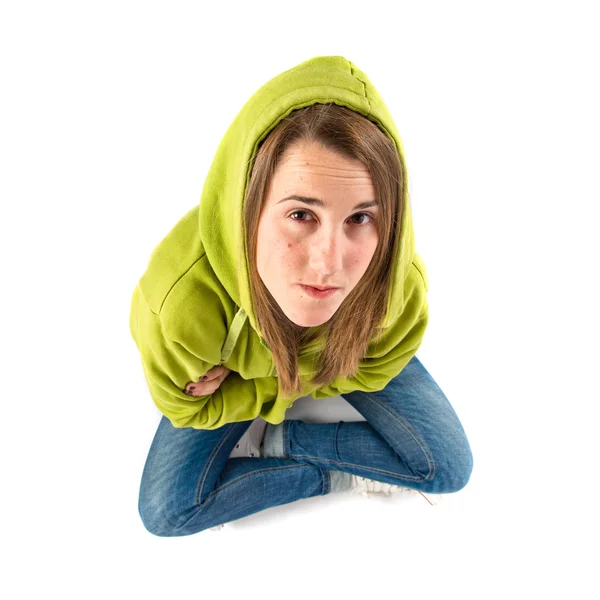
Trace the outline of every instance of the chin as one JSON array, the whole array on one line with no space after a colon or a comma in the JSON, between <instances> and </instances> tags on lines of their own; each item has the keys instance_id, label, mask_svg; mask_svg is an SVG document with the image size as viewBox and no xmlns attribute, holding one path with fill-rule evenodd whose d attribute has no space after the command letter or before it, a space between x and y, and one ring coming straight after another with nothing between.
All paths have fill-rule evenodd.
<instances>
[{"instance_id":1,"label":"chin","mask_svg":"<svg viewBox=\"0 0 600 600\"><path fill-rule=\"evenodd\" d=\"M317 327L327 322L328 320L329 319L325 320L320 320L314 321L316 320L308 321L293 321L297 326L306 328Z\"/></svg>"},{"instance_id":2,"label":"chin","mask_svg":"<svg viewBox=\"0 0 600 600\"><path fill-rule=\"evenodd\" d=\"M294 315L287 315L290 320L291 321L298 326L303 327L316 327L321 325L327 322L331 317L331 315L324 317L319 318L315 316L307 315L302 316Z\"/></svg>"}]
</instances>

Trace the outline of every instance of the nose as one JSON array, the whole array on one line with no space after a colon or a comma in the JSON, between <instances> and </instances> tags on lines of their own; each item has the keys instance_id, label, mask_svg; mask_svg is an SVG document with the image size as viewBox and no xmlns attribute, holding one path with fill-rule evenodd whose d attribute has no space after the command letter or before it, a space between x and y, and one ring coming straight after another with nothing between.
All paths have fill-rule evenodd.
<instances>
[{"instance_id":1,"label":"nose","mask_svg":"<svg viewBox=\"0 0 600 600\"><path fill-rule=\"evenodd\" d=\"M341 270L343 263L343 241L338 232L325 230L327 228L322 228L318 235L310 243L310 268L323 279Z\"/></svg>"}]
</instances>

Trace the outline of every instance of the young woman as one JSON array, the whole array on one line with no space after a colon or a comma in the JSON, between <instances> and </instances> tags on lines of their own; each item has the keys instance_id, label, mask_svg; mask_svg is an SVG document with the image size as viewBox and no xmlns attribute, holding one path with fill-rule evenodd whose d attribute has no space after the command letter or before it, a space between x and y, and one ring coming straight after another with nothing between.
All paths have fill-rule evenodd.
<instances>
[{"instance_id":1,"label":"young woman","mask_svg":"<svg viewBox=\"0 0 600 600\"><path fill-rule=\"evenodd\" d=\"M137 346L152 399L163 415L148 454L140 486L139 513L146 529L157 536L189 535L275 506L352 487L359 478L437 495L461 490L470 478L473 462L469 444L458 417L438 385L416 357L428 323L427 273L415 249L405 159L401 140L385 104L365 73L340 55L310 58L266 83L249 99L222 138L205 183L199 205L187 213L152 252L147 269L134 290L129 327ZM285 419L285 413L295 400L308 394L317 400L341 394L367 421L316 423ZM267 426L260 457L229 457L241 437L258 418Z\"/></svg>"}]
</instances>

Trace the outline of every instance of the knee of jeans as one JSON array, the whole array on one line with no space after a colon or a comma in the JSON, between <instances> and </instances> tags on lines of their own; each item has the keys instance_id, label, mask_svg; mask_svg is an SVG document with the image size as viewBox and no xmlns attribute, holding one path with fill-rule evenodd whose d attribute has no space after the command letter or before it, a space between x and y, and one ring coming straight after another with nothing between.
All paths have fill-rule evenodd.
<instances>
[{"instance_id":1,"label":"knee of jeans","mask_svg":"<svg viewBox=\"0 0 600 600\"><path fill-rule=\"evenodd\" d=\"M175 531L176 527L172 524L167 515L165 509L165 505L160 499L158 495L145 494L143 490L140 493L138 504L138 511L143 524L147 531L159 537L172 537L178 535Z\"/></svg>"},{"instance_id":2,"label":"knee of jeans","mask_svg":"<svg viewBox=\"0 0 600 600\"><path fill-rule=\"evenodd\" d=\"M448 452L439 457L436 463L434 478L437 484L437 488L440 493L450 493L457 492L466 486L471 476L473 468L473 457L470 447L466 438L462 438L464 439L458 444L455 439L452 444L448 446Z\"/></svg>"}]
</instances>

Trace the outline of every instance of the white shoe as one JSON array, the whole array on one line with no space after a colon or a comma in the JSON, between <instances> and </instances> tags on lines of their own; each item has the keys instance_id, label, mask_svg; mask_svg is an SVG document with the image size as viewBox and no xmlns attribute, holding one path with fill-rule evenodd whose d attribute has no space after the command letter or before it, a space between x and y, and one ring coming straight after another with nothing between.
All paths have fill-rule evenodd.
<instances>
[{"instance_id":1,"label":"white shoe","mask_svg":"<svg viewBox=\"0 0 600 600\"><path fill-rule=\"evenodd\" d=\"M442 501L442 495L431 494L427 496L411 488L393 485L387 483L369 479L351 474L351 483L350 487L352 495L360 494L368 499L375 494L381 494L387 496L394 494L401 494L410 495L419 494L425 498L431 505L438 504Z\"/></svg>"},{"instance_id":2,"label":"white shoe","mask_svg":"<svg viewBox=\"0 0 600 600\"><path fill-rule=\"evenodd\" d=\"M253 457L257 458L262 456L261 450L261 446L264 436L267 423L263 418L257 417L252 423L238 442L236 446L229 455L230 458L237 457Z\"/></svg>"}]
</instances>

